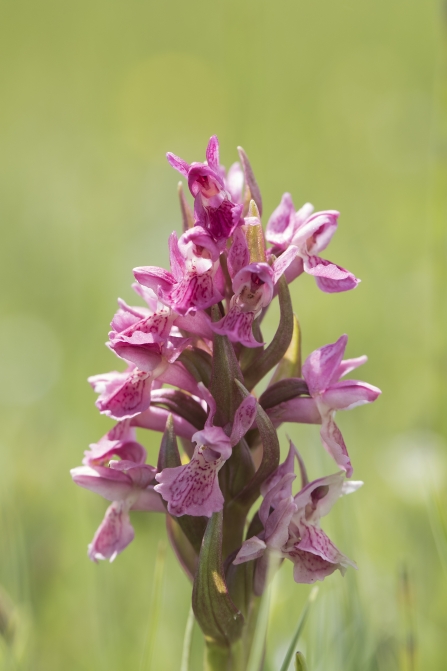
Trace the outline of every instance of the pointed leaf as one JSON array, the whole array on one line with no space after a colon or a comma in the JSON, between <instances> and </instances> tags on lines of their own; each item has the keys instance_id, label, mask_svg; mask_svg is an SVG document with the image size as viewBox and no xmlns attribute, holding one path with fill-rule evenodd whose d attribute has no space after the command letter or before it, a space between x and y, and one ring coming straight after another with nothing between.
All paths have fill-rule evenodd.
<instances>
[{"instance_id":1,"label":"pointed leaf","mask_svg":"<svg viewBox=\"0 0 447 671\"><path fill-rule=\"evenodd\" d=\"M265 411L266 410L286 401L302 395L309 395L307 384L303 378L287 378L279 381L267 388L259 398L259 402Z\"/></svg>"},{"instance_id":2,"label":"pointed leaf","mask_svg":"<svg viewBox=\"0 0 447 671\"><path fill-rule=\"evenodd\" d=\"M210 386L212 357L207 352L197 347L192 347L183 351L179 358L188 372L199 382L203 382L207 388Z\"/></svg>"},{"instance_id":3,"label":"pointed leaf","mask_svg":"<svg viewBox=\"0 0 447 671\"><path fill-rule=\"evenodd\" d=\"M223 426L233 420L234 414L242 399L241 393L235 384L235 380L244 381L236 355L233 347L227 336L214 334L213 343L213 358L210 390L217 404L217 413L214 421L215 425ZM219 321L222 316L217 305L211 308L211 313L213 322Z\"/></svg>"},{"instance_id":4,"label":"pointed leaf","mask_svg":"<svg viewBox=\"0 0 447 671\"><path fill-rule=\"evenodd\" d=\"M302 653L301 652L297 652L295 658L295 671L308 671L308 668L304 657Z\"/></svg>"},{"instance_id":5,"label":"pointed leaf","mask_svg":"<svg viewBox=\"0 0 447 671\"><path fill-rule=\"evenodd\" d=\"M243 371L246 387L250 390L280 361L287 351L293 336L294 318L290 294L287 282L283 274L278 281L278 293L280 309L280 320L278 328L272 341L256 361Z\"/></svg>"},{"instance_id":6,"label":"pointed leaf","mask_svg":"<svg viewBox=\"0 0 447 671\"><path fill-rule=\"evenodd\" d=\"M183 231L185 232L194 226L194 220L193 213L188 202L187 201L184 193L183 188L182 182L178 182L178 194L179 198L182 217L183 227Z\"/></svg>"},{"instance_id":7,"label":"pointed leaf","mask_svg":"<svg viewBox=\"0 0 447 671\"><path fill-rule=\"evenodd\" d=\"M251 197L255 202L258 208L261 215L262 215L262 197L249 160L247 155L242 147L238 147L238 151L242 165L244 173L246 186L250 189Z\"/></svg>"},{"instance_id":8,"label":"pointed leaf","mask_svg":"<svg viewBox=\"0 0 447 671\"><path fill-rule=\"evenodd\" d=\"M192 603L195 616L206 638L218 645L228 647L242 635L244 620L242 613L236 607L230 597L225 579L222 562L222 536L223 512L213 514L208 523L203 541L193 588Z\"/></svg>"},{"instance_id":9,"label":"pointed leaf","mask_svg":"<svg viewBox=\"0 0 447 671\"><path fill-rule=\"evenodd\" d=\"M251 480L235 498L234 503L238 505L252 505L259 495L260 491L260 487L265 480L279 465L280 451L279 443L277 434L269 418L258 402L257 407L256 422L262 440L263 450L263 455L261 463L258 469ZM244 397L249 395L247 389L238 381L235 382Z\"/></svg>"},{"instance_id":10,"label":"pointed leaf","mask_svg":"<svg viewBox=\"0 0 447 671\"><path fill-rule=\"evenodd\" d=\"M158 461L157 469L159 473L166 468L173 468L181 466L181 461L177 443L172 415L170 414L167 421L165 431L162 439ZM184 515L176 519L178 524L197 554L199 553L204 532L206 527L207 517L199 517Z\"/></svg>"},{"instance_id":11,"label":"pointed leaf","mask_svg":"<svg viewBox=\"0 0 447 671\"><path fill-rule=\"evenodd\" d=\"M166 516L166 525L168 537L181 566L184 570L188 578L193 581L198 562L198 556L191 544L182 530L179 523L180 518L176 518L168 514Z\"/></svg>"},{"instance_id":12,"label":"pointed leaf","mask_svg":"<svg viewBox=\"0 0 447 671\"><path fill-rule=\"evenodd\" d=\"M198 430L202 429L206 420L206 413L200 404L189 395L177 389L152 390L151 405L159 407L164 407L179 416L184 418Z\"/></svg>"},{"instance_id":13,"label":"pointed leaf","mask_svg":"<svg viewBox=\"0 0 447 671\"><path fill-rule=\"evenodd\" d=\"M270 386L284 378L301 377L301 367L302 363L301 352L301 343L302 339L299 321L294 313L293 320L293 333L291 342L284 356L279 363L275 371L269 384Z\"/></svg>"}]
</instances>

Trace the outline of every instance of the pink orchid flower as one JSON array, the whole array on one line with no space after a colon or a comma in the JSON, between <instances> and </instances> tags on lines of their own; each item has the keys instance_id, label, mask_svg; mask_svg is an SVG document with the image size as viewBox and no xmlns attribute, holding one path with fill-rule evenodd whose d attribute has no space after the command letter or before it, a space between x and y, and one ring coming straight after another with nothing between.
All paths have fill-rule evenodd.
<instances>
[{"instance_id":1,"label":"pink orchid flower","mask_svg":"<svg viewBox=\"0 0 447 671\"><path fill-rule=\"evenodd\" d=\"M267 307L273 299L275 286L279 279L296 255L297 247L291 246L271 266L266 262L249 263L249 253L244 233L238 229L235 233L233 243L228 256L228 266L232 282L233 295L230 302L230 307L227 314L219 321L211 324L212 331L227 336L233 342L238 342L247 347L258 347L264 345L254 338L252 330L253 322L263 309Z\"/></svg>"},{"instance_id":2,"label":"pink orchid flower","mask_svg":"<svg viewBox=\"0 0 447 671\"><path fill-rule=\"evenodd\" d=\"M284 193L280 204L272 214L266 227L266 239L273 245L272 252L277 255L286 250L291 243L297 247L297 257L290 267L286 276L289 282L304 271L315 277L318 286L323 292L332 293L345 291L355 288L360 281L349 271L331 262L321 258L318 254L327 247L337 228L338 212L331 210L313 213L313 206L308 202L296 213L290 193Z\"/></svg>"},{"instance_id":3,"label":"pink orchid flower","mask_svg":"<svg viewBox=\"0 0 447 671\"><path fill-rule=\"evenodd\" d=\"M228 176L228 186L226 186L219 160L219 143L216 136L212 136L209 141L206 152L206 163L195 163L190 164L170 152L167 153L167 159L172 166L188 179L188 186L194 198L194 212L196 224L206 229L217 244L222 248L240 222L243 205L233 201L232 191L237 191L237 185L240 179L237 167L230 169Z\"/></svg>"},{"instance_id":4,"label":"pink orchid flower","mask_svg":"<svg viewBox=\"0 0 447 671\"><path fill-rule=\"evenodd\" d=\"M218 472L231 455L232 449L241 439L253 424L256 412L256 401L253 396L249 396L243 400L236 412L231 432L229 437L223 428L213 425L216 408L215 400L203 385L199 384L203 396L206 400L209 408L209 414L203 430L197 432L192 436L192 440L196 445L191 461L186 465L173 468L166 468L155 476L159 483L154 489L168 502L168 513L177 516L188 515L209 517L223 508L224 498L220 489L218 479Z\"/></svg>"},{"instance_id":5,"label":"pink orchid flower","mask_svg":"<svg viewBox=\"0 0 447 671\"><path fill-rule=\"evenodd\" d=\"M235 559L235 564L257 559L254 584L256 593L261 594L264 588L269 558L271 555L292 561L294 565L294 580L299 583L311 583L323 579L338 569L343 574L348 566L356 567L355 563L340 552L320 527L320 518L326 515L340 496L357 490L364 483L358 482L346 482L343 471L307 484L293 498L291 488L294 479L293 466L294 461L292 449L296 452L293 444L286 460L271 477L271 487L264 494L264 499L259 512L260 519L264 526L264 532L245 541Z\"/></svg>"},{"instance_id":6,"label":"pink orchid flower","mask_svg":"<svg viewBox=\"0 0 447 671\"><path fill-rule=\"evenodd\" d=\"M124 550L134 537L134 531L130 523L129 510L141 510L157 512L165 512L165 508L159 495L155 492L152 484L156 471L154 467L141 463L137 463L131 460L113 460L109 462L109 467L85 465L72 469L71 475L75 483L80 486L95 492L112 502L106 512L105 517L89 546L88 554L91 559L96 562L100 559L108 559L112 562L117 555ZM118 448L109 450L108 456L122 456L122 451Z\"/></svg>"},{"instance_id":7,"label":"pink orchid flower","mask_svg":"<svg viewBox=\"0 0 447 671\"><path fill-rule=\"evenodd\" d=\"M344 334L335 343L327 345L312 352L307 358L303 366L303 376L307 384L311 398L301 397L294 398L266 411L276 426L282 422L321 423L320 435L325 449L334 459L339 467L350 477L353 471L351 463L343 437L334 420L336 410L348 410L363 404L374 402L382 391L374 386L358 380L341 380L339 379L367 361L367 357L363 356L353 359L341 360L346 348L348 337Z\"/></svg>"},{"instance_id":8,"label":"pink orchid flower","mask_svg":"<svg viewBox=\"0 0 447 671\"><path fill-rule=\"evenodd\" d=\"M169 239L171 273L159 267L150 266L134 268L135 277L139 283L155 291L160 301L182 316L207 308L219 302L223 297L225 282L219 262L220 251L214 240L206 230L200 226L195 226L185 232L178 240L176 233L172 233Z\"/></svg>"}]
</instances>

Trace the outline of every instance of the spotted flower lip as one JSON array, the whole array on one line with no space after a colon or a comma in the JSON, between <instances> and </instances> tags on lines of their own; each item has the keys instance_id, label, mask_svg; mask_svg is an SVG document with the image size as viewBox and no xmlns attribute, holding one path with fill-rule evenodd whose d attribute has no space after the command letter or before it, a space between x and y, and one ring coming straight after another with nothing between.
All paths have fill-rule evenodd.
<instances>
[{"instance_id":1,"label":"spotted flower lip","mask_svg":"<svg viewBox=\"0 0 447 671\"><path fill-rule=\"evenodd\" d=\"M169 151L166 156L171 166L187 178L190 191L194 198L194 215L196 224L206 229L222 249L228 239L233 233L236 227L240 224L243 206L240 202L234 202L233 197L240 199L237 195L237 187L240 183L240 167L233 165L228 174L227 180L225 180L219 159L219 143L216 136L212 136L209 141L206 152L206 163L195 162L190 164Z\"/></svg>"},{"instance_id":2,"label":"spotted flower lip","mask_svg":"<svg viewBox=\"0 0 447 671\"><path fill-rule=\"evenodd\" d=\"M197 432L192 436L192 440L196 445L191 461L185 465L172 468L166 468L160 473L156 475L156 480L161 484L155 485L155 490L167 501L168 512L176 516L188 515L209 517L215 512L219 512L223 507L224 499L218 481L218 473L226 461L230 458L232 449L241 439L252 425L255 417L256 409L256 401L253 396L249 396L243 400L236 412L230 436L221 428L213 424L216 408L215 400L205 387L201 383L200 390L209 407L209 414L203 430Z\"/></svg>"},{"instance_id":3,"label":"spotted flower lip","mask_svg":"<svg viewBox=\"0 0 447 671\"><path fill-rule=\"evenodd\" d=\"M273 245L272 252L277 255L282 253L292 244L297 247L297 260L290 268L287 275L289 283L304 271L315 277L318 286L323 292L332 293L350 290L356 287L360 281L349 271L318 256L328 245L337 228L339 212L334 210L329 210L313 213L314 207L308 202L296 213L290 193L285 193L279 205L270 217L266 231L266 239Z\"/></svg>"}]
</instances>

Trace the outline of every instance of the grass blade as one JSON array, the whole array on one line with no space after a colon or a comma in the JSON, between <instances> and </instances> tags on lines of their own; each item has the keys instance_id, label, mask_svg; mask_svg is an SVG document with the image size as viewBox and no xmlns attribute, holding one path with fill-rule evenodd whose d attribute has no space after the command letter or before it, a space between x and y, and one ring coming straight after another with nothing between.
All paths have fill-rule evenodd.
<instances>
[{"instance_id":1,"label":"grass blade","mask_svg":"<svg viewBox=\"0 0 447 671\"><path fill-rule=\"evenodd\" d=\"M181 664L180 671L188 671L189 667L190 654L191 650L193 629L194 623L194 612L191 606L189 612L185 630L183 645Z\"/></svg>"},{"instance_id":2,"label":"grass blade","mask_svg":"<svg viewBox=\"0 0 447 671\"><path fill-rule=\"evenodd\" d=\"M281 671L288 671L289 666L293 656L294 651L305 624L307 617L309 612L310 606L315 600L318 593L318 587L314 587L311 591L300 617L297 626L296 630L288 649L280 670Z\"/></svg>"}]
</instances>

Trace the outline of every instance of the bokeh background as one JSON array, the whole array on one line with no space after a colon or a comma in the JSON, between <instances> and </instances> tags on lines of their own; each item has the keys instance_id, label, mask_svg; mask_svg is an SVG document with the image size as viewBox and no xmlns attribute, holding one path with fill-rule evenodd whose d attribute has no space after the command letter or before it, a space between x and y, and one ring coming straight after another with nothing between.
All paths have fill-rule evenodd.
<instances>
[{"instance_id":1,"label":"bokeh background","mask_svg":"<svg viewBox=\"0 0 447 671\"><path fill-rule=\"evenodd\" d=\"M240 143L249 155L261 188L268 217L285 190L292 192L296 206L310 200L318 209L340 209L340 226L326 256L362 278L361 286L348 294L324 295L306 275L293 283L293 300L302 326L304 355L348 332L348 356L370 355L359 377L383 388L378 403L337 416L363 490L339 502L324 526L339 547L358 562L359 571L332 575L322 584L299 647L305 652L311 671L446 670L447 500L445 312L447 155L446 110L446 7L432 0L290 0L142 1L138 0L2 0L0 7L1 98L0 113L1 316L0 321L0 669L119 671L123 669L178 671L191 588L166 543L163 516L133 513L136 541L112 564L93 565L85 552L107 506L104 500L71 484L69 468L80 464L84 450L112 425L97 413L86 376L116 368L116 358L103 346L118 295L130 301L133 266L167 264L167 234L181 226L176 191L178 177L163 157L168 149L189 160L203 160L207 140L214 132L220 137L222 162L230 166ZM310 588L293 583L289 563L275 581L265 669L278 670ZM286 426L302 453L313 478L334 469L320 446L317 427ZM201 633L194 629L191 669L201 669ZM141 436L154 463L160 435ZM267 327L275 329L275 308Z\"/></svg>"}]
</instances>

